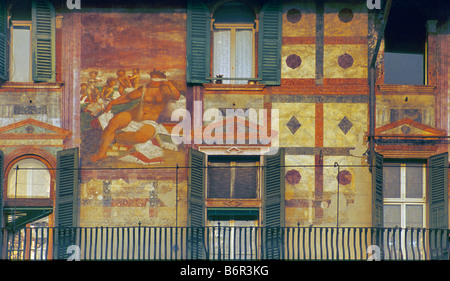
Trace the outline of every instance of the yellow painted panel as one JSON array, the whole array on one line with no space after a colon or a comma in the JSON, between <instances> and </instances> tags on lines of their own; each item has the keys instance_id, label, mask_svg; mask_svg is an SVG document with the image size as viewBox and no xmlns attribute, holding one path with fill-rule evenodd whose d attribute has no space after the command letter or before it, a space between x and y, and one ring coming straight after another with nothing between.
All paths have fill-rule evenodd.
<instances>
[{"instance_id":1,"label":"yellow painted panel","mask_svg":"<svg viewBox=\"0 0 450 281\"><path fill-rule=\"evenodd\" d=\"M367 45L359 44L324 44L324 78L367 78ZM339 65L339 58L343 55L349 55L352 57L353 61L352 65L347 68L343 68L343 67Z\"/></svg>"},{"instance_id":2,"label":"yellow painted panel","mask_svg":"<svg viewBox=\"0 0 450 281\"><path fill-rule=\"evenodd\" d=\"M367 12L366 1L360 1L349 4L341 3L326 3L324 8L325 12L324 19L324 36L367 36L368 32L368 16ZM339 16L339 12L344 9L350 9L353 16L349 22L344 22L340 20Z\"/></svg>"},{"instance_id":3,"label":"yellow painted panel","mask_svg":"<svg viewBox=\"0 0 450 281\"><path fill-rule=\"evenodd\" d=\"M282 67L281 72L282 78L315 78L315 45L304 45L296 44L294 45L284 45L282 48ZM288 66L287 61L288 57L293 55L299 56L301 60L300 66L294 68Z\"/></svg>"},{"instance_id":4,"label":"yellow painted panel","mask_svg":"<svg viewBox=\"0 0 450 281\"><path fill-rule=\"evenodd\" d=\"M326 103L324 106L324 147L356 147L362 143L364 135L367 131L368 121L368 104L348 103ZM346 133L340 128L339 124L344 118L346 116L351 125L344 126L342 123L340 127L347 127L348 131Z\"/></svg>"},{"instance_id":5,"label":"yellow painted panel","mask_svg":"<svg viewBox=\"0 0 450 281\"><path fill-rule=\"evenodd\" d=\"M279 141L281 147L314 147L315 143L315 104L311 103L273 103L273 109L279 109L279 130L280 134ZM301 125L295 133L293 134L286 124L287 124L294 115Z\"/></svg>"},{"instance_id":6,"label":"yellow painted panel","mask_svg":"<svg viewBox=\"0 0 450 281\"><path fill-rule=\"evenodd\" d=\"M283 37L302 37L315 36L316 24L316 19L315 6L314 2L305 3L303 0L302 3L288 3L284 4L283 9ZM294 9L300 11L301 16L299 21L288 21L288 12Z\"/></svg>"}]
</instances>

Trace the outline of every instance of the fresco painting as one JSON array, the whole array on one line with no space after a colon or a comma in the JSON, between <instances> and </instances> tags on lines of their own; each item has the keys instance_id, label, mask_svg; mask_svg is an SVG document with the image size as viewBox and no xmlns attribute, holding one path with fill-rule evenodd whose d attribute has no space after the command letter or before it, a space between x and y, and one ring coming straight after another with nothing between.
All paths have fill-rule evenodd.
<instances>
[{"instance_id":1,"label":"fresco painting","mask_svg":"<svg viewBox=\"0 0 450 281\"><path fill-rule=\"evenodd\" d=\"M81 138L81 151L84 161L83 165L94 167L135 167L153 165L173 166L184 163L185 153L183 147L173 143L170 134L171 130L176 124L170 118L173 111L179 108L186 108L185 97L185 50L180 52L179 42L185 40L185 33L180 27L180 23L185 19L185 15L176 13L169 16L164 14L152 15L120 14L99 14L83 16L84 28L82 39L82 70L80 82ZM159 28L162 33L170 32L173 36L160 36L156 33L146 34L146 28ZM97 37L92 37L92 32L95 28L106 31ZM136 50L136 52L127 52L127 56L119 56L124 48ZM137 34L135 26L139 26L143 28ZM165 59L167 55L171 59Z\"/></svg>"}]
</instances>

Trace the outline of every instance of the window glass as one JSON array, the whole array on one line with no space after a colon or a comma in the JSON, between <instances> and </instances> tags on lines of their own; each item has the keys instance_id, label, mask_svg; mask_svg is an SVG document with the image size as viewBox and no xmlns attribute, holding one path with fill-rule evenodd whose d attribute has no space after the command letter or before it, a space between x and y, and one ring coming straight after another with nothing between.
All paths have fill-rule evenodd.
<instances>
[{"instance_id":1,"label":"window glass","mask_svg":"<svg viewBox=\"0 0 450 281\"><path fill-rule=\"evenodd\" d=\"M50 198L50 174L46 166L41 161L30 158L28 159L20 160L13 166L8 175L8 185L7 198Z\"/></svg>"},{"instance_id":2,"label":"window glass","mask_svg":"<svg viewBox=\"0 0 450 281\"><path fill-rule=\"evenodd\" d=\"M11 55L10 80L17 82L31 82L31 30L30 26L12 26L11 31L11 39L12 37L11 50L12 48Z\"/></svg>"},{"instance_id":3,"label":"window glass","mask_svg":"<svg viewBox=\"0 0 450 281\"><path fill-rule=\"evenodd\" d=\"M386 163L388 164L384 164L383 169L383 196L386 198L400 198L400 163Z\"/></svg>"},{"instance_id":4,"label":"window glass","mask_svg":"<svg viewBox=\"0 0 450 281\"><path fill-rule=\"evenodd\" d=\"M384 205L384 226L386 227L390 227L401 226L401 205Z\"/></svg>"},{"instance_id":5,"label":"window glass","mask_svg":"<svg viewBox=\"0 0 450 281\"><path fill-rule=\"evenodd\" d=\"M258 162L243 158L235 158L231 159L227 157L209 161L207 176L208 188L208 198L224 198L247 199L253 199L258 198Z\"/></svg>"},{"instance_id":6,"label":"window glass","mask_svg":"<svg viewBox=\"0 0 450 281\"><path fill-rule=\"evenodd\" d=\"M422 198L423 196L423 165L419 164L411 163L407 163L406 166L406 198Z\"/></svg>"},{"instance_id":7,"label":"window glass","mask_svg":"<svg viewBox=\"0 0 450 281\"><path fill-rule=\"evenodd\" d=\"M423 227L423 206L421 205L408 205L410 204L406 205L406 227Z\"/></svg>"}]
</instances>

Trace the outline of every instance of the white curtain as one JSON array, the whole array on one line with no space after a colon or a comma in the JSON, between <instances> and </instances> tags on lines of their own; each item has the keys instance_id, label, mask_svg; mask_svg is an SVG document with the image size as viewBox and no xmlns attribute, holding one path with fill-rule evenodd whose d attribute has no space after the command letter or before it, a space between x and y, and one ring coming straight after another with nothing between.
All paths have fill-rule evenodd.
<instances>
[{"instance_id":1,"label":"white curtain","mask_svg":"<svg viewBox=\"0 0 450 281\"><path fill-rule=\"evenodd\" d=\"M253 77L253 54L252 56L253 50L252 37L253 33L252 30L239 29L241 30L236 30L236 44L235 48L236 52L235 59L235 78L249 78ZM238 80L234 83L239 84L246 84L247 80Z\"/></svg>"},{"instance_id":2,"label":"white curtain","mask_svg":"<svg viewBox=\"0 0 450 281\"><path fill-rule=\"evenodd\" d=\"M213 69L213 77L216 77L216 75L223 75L223 77L231 77L231 51L230 47L231 43L231 30L221 29L214 31L214 46ZM224 80L223 83L229 83L229 80Z\"/></svg>"}]
</instances>

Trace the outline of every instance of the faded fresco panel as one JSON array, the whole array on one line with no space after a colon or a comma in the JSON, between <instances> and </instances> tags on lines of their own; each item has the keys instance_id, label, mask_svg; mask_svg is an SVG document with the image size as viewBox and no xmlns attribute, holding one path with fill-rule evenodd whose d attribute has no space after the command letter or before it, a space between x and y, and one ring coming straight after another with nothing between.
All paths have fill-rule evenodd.
<instances>
[{"instance_id":1,"label":"faded fresco panel","mask_svg":"<svg viewBox=\"0 0 450 281\"><path fill-rule=\"evenodd\" d=\"M140 13L91 13L82 15L82 71L80 75L81 93L81 152L84 166L101 167L131 167L184 164L185 153L182 148L172 143L170 133L175 124L170 120L171 114L175 109L185 108L186 85L185 80L185 49L186 33L185 29L186 15L184 11L166 12L159 10L154 12Z\"/></svg>"}]
</instances>

